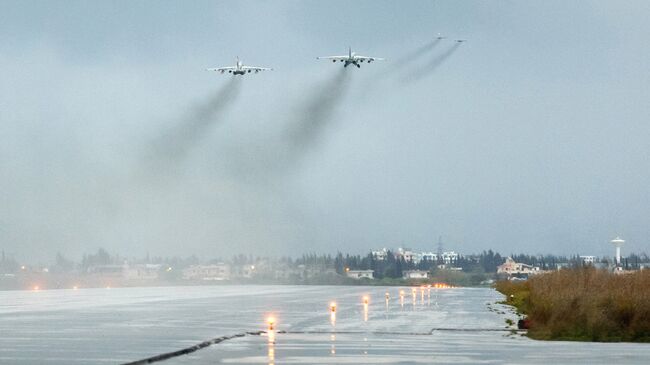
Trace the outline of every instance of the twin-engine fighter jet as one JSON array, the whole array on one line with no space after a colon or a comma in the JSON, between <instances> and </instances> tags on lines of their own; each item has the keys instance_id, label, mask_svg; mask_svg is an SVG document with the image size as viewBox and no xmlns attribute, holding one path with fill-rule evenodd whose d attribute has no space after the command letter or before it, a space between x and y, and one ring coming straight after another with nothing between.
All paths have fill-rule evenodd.
<instances>
[{"instance_id":1,"label":"twin-engine fighter jet","mask_svg":"<svg viewBox=\"0 0 650 365\"><path fill-rule=\"evenodd\" d=\"M349 48L349 52L348 55L339 56L335 56L319 57L316 59L328 59L333 61L331 62L344 62L344 67L346 67L351 64L352 64L360 68L360 63L366 62L370 63L374 61L379 61L384 60L384 58L372 57L358 55Z\"/></svg>"},{"instance_id":2,"label":"twin-engine fighter jet","mask_svg":"<svg viewBox=\"0 0 650 365\"><path fill-rule=\"evenodd\" d=\"M261 71L268 71L273 69L271 68L259 67L247 66L243 65L237 56L236 61L236 65L234 66L215 68L208 68L207 71L217 71L224 75L225 71L234 75L242 75L253 72L257 73Z\"/></svg>"}]
</instances>

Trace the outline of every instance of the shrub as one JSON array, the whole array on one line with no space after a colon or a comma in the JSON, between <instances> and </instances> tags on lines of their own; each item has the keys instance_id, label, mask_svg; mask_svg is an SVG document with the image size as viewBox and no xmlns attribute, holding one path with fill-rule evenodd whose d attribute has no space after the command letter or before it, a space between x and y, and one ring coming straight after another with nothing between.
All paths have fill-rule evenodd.
<instances>
[{"instance_id":1,"label":"shrub","mask_svg":"<svg viewBox=\"0 0 650 365\"><path fill-rule=\"evenodd\" d=\"M538 339L580 340L591 341L637 341L650 342L650 271L639 271L627 274L613 274L607 271L587 267L557 271L533 277L524 282L499 281L495 286L497 290L506 295L506 303L515 306L519 312L526 314L530 320L529 336Z\"/></svg>"}]
</instances>

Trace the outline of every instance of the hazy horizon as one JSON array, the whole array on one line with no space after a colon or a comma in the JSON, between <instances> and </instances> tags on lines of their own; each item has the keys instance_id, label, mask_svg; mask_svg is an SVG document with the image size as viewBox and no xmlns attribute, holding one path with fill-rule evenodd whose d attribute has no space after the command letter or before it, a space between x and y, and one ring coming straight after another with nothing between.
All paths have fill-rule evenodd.
<instances>
[{"instance_id":1,"label":"hazy horizon","mask_svg":"<svg viewBox=\"0 0 650 365\"><path fill-rule=\"evenodd\" d=\"M646 167L650 151L648 45L650 2L501 1L323 2L314 1L234 2L111 1L91 2L4 1L0 9L0 249L19 259L49 260L57 251L74 258L101 248L129 256L213 255L220 256L251 252L274 256L334 252L367 252L373 248L406 246L418 250L434 250L440 236L448 249L470 254L491 248L502 253L613 255L609 240L619 235L627 241L622 252L650 252L650 172ZM383 62L348 68L315 57L346 53L349 46L359 54L388 58ZM246 65L274 67L273 71L233 78L204 69L232 65L238 55ZM458 37L469 41L458 46L453 43ZM436 43L438 32L449 38Z\"/></svg>"}]
</instances>

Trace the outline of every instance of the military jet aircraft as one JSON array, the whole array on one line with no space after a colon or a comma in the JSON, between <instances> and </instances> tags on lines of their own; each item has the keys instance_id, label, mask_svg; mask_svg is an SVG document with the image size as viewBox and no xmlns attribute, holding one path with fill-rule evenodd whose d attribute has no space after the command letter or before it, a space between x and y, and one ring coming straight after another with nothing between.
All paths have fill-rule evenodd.
<instances>
[{"instance_id":1,"label":"military jet aircraft","mask_svg":"<svg viewBox=\"0 0 650 365\"><path fill-rule=\"evenodd\" d=\"M253 72L257 73L261 71L267 71L272 70L272 68L260 67L246 66L242 64L242 63L237 56L235 66L224 67L216 68L209 68L205 70L212 71L217 71L223 74L227 72L234 75L242 75Z\"/></svg>"},{"instance_id":2,"label":"military jet aircraft","mask_svg":"<svg viewBox=\"0 0 650 365\"><path fill-rule=\"evenodd\" d=\"M344 62L344 67L346 67L351 64L352 64L360 68L360 63L366 62L370 63L374 61L380 61L385 60L384 58L372 57L358 55L352 51L350 46L348 55L336 56L317 57L317 59L325 59L332 60L334 63L338 61L340 62Z\"/></svg>"}]
</instances>

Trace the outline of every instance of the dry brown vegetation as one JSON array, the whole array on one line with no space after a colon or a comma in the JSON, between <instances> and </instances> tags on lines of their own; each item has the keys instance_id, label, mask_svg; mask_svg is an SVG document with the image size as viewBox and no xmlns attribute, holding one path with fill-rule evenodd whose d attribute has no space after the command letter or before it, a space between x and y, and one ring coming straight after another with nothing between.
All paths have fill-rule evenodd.
<instances>
[{"instance_id":1,"label":"dry brown vegetation","mask_svg":"<svg viewBox=\"0 0 650 365\"><path fill-rule=\"evenodd\" d=\"M520 282L501 281L496 284L496 289L507 296L506 303L514 306L530 320L529 336L536 339L597 341L621 341L650 342L650 269L627 274L613 274L607 271L590 268L578 268L558 271L533 277L526 281Z\"/></svg>"}]
</instances>

